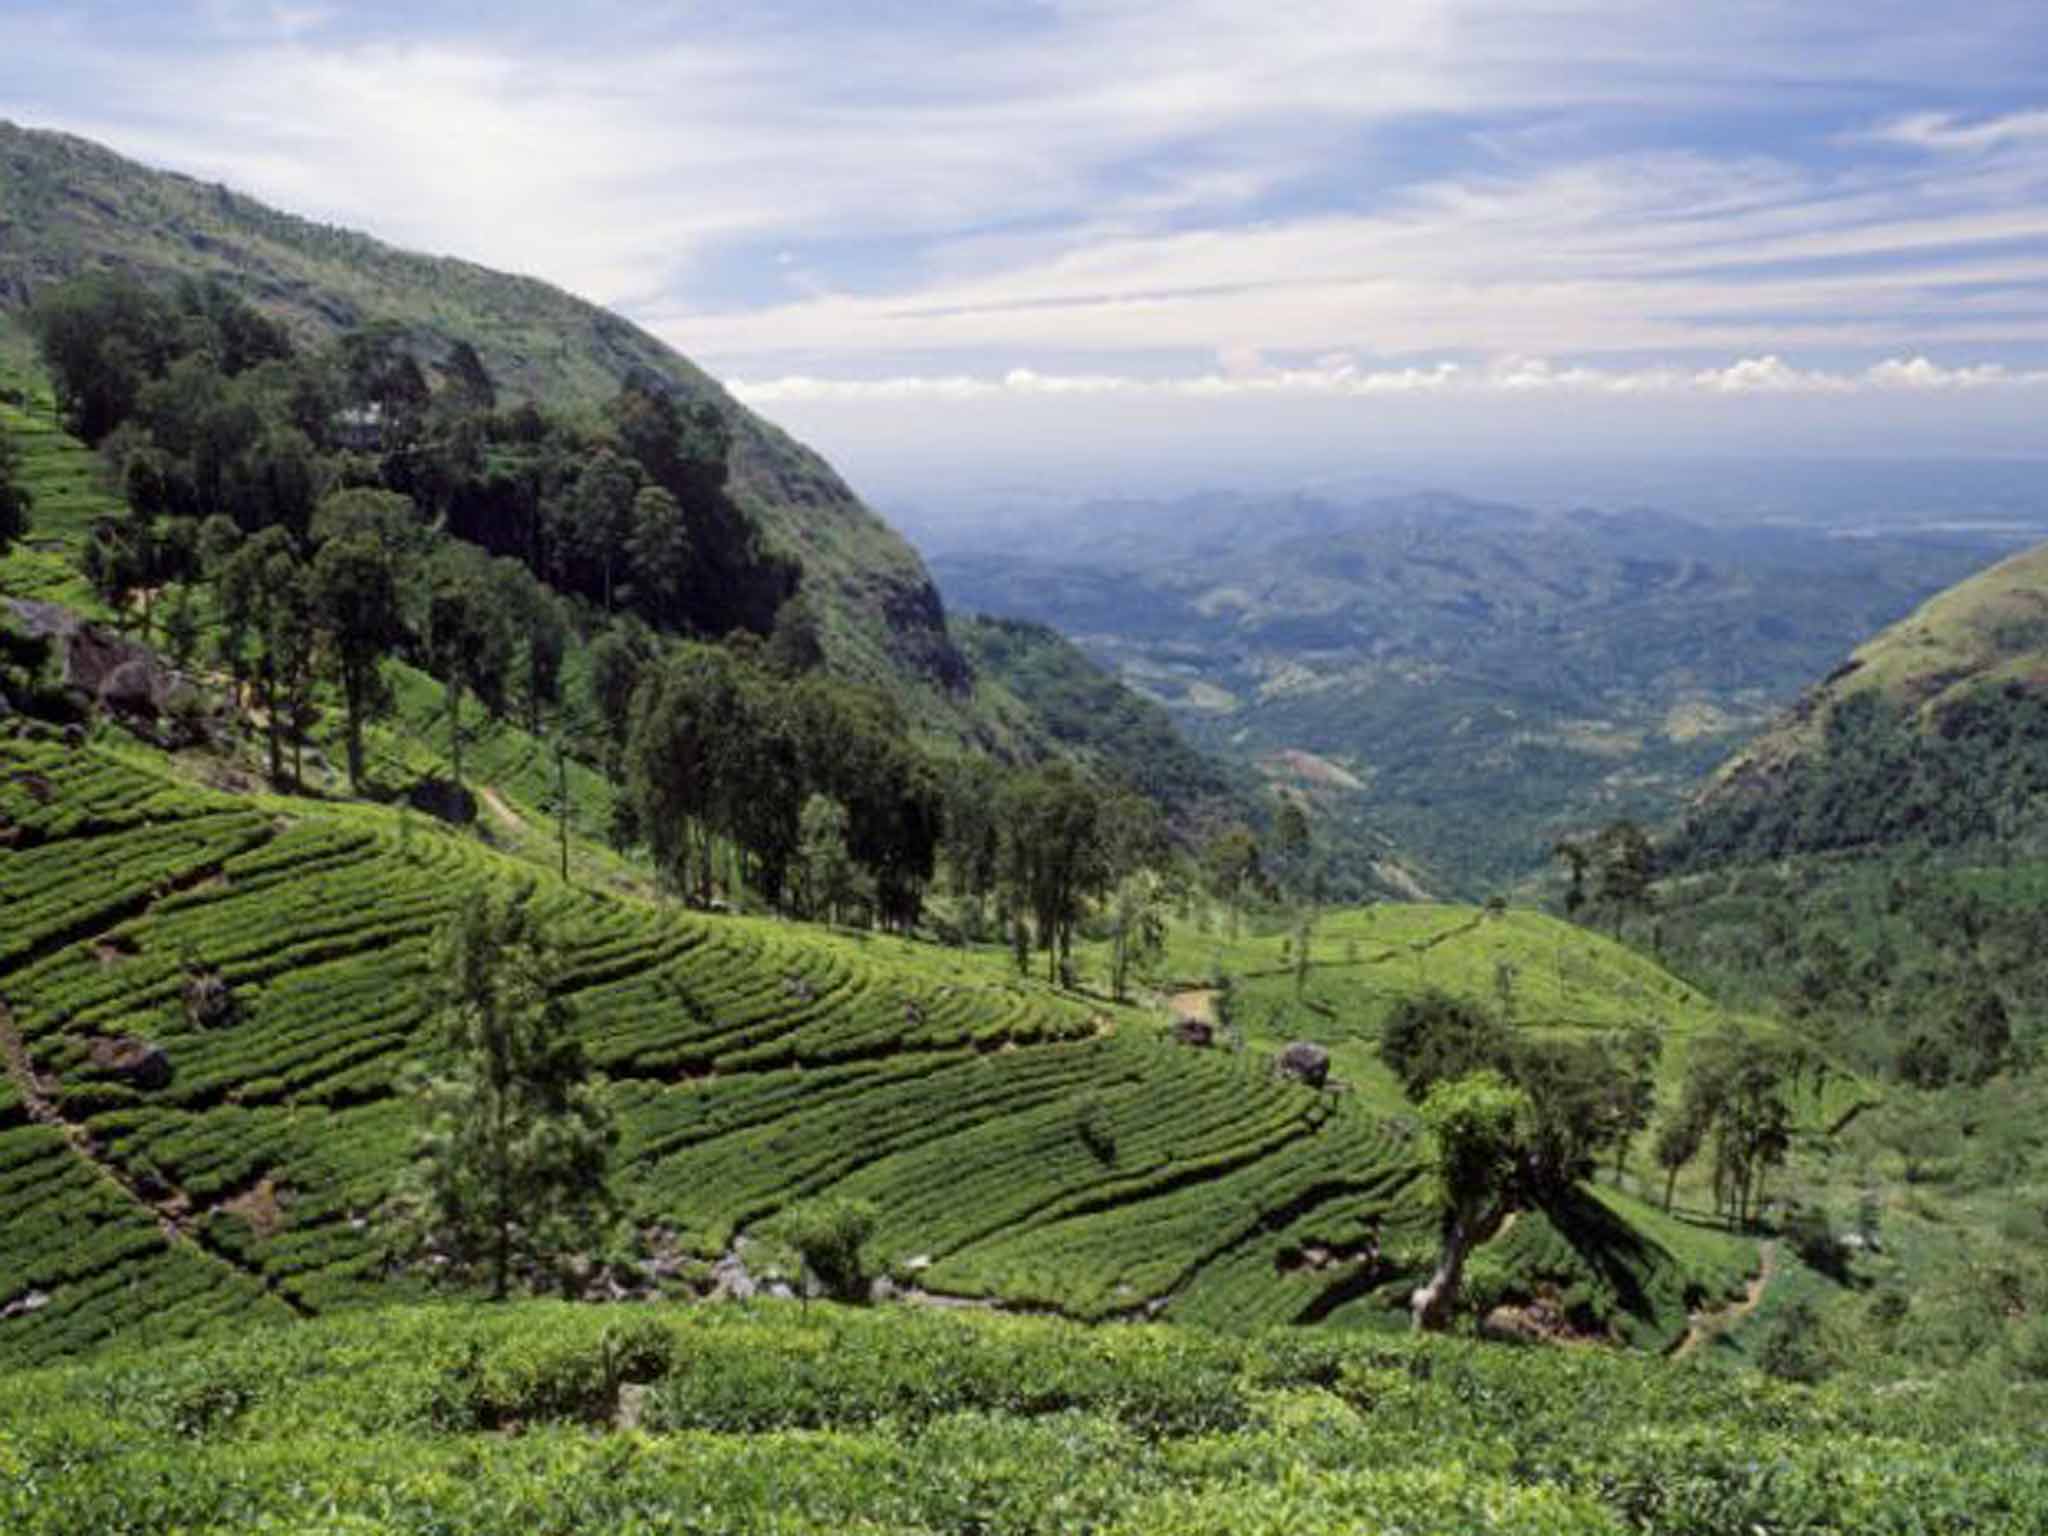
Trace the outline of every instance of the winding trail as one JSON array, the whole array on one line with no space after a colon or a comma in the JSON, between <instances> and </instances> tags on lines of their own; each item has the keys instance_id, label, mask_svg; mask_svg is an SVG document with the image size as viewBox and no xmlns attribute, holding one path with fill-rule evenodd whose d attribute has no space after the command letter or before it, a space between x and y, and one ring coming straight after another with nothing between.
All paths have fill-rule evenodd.
<instances>
[{"instance_id":1,"label":"winding trail","mask_svg":"<svg viewBox=\"0 0 2048 1536\"><path fill-rule=\"evenodd\" d=\"M1671 1359L1681 1359L1692 1353L1706 1340L1754 1313L1763 1300L1771 1280L1775 1277L1777 1249L1775 1240L1766 1239L1759 1244L1759 1269L1749 1281L1745 1299L1733 1307L1710 1312L1694 1312L1687 1332L1670 1354Z\"/></svg>"},{"instance_id":2,"label":"winding trail","mask_svg":"<svg viewBox=\"0 0 2048 1536\"><path fill-rule=\"evenodd\" d=\"M30 1056L7 1004L0 1000L0 1058L32 1121L62 1132L70 1151L93 1173L115 1187L123 1197L152 1216L165 1240L261 1286L301 1318L314 1315L304 1304L275 1285L273 1278L218 1249L187 1224L194 1209L190 1196L174 1186L165 1186L160 1193L145 1188L131 1174L106 1158L88 1129L68 1119L51 1097L47 1085L36 1076Z\"/></svg>"}]
</instances>

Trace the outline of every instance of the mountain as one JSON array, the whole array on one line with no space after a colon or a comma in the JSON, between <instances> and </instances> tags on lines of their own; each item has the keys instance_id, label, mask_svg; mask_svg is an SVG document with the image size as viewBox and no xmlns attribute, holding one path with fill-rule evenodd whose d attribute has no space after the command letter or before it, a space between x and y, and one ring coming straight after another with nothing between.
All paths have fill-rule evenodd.
<instances>
[{"instance_id":1,"label":"mountain","mask_svg":"<svg viewBox=\"0 0 2048 1536\"><path fill-rule=\"evenodd\" d=\"M1697 795L1671 853L1680 864L1920 843L1939 847L1992 839L2007 856L2046 827L2039 798L2048 791L2048 544L2010 557L1936 596L1856 649L1713 776Z\"/></svg>"},{"instance_id":2,"label":"mountain","mask_svg":"<svg viewBox=\"0 0 2048 1536\"><path fill-rule=\"evenodd\" d=\"M855 676L902 684L922 722L963 734L970 678L947 632L940 597L915 551L856 496L825 460L733 399L716 381L666 344L618 316L545 283L461 261L400 251L371 237L281 213L219 185L145 167L82 139L0 123L0 313L19 314L44 287L84 272L115 269L160 287L184 278L217 280L312 344L369 321L396 321L422 362L439 362L460 339L473 344L503 397L569 408L597 406L633 374L652 374L685 402L713 406L731 432L731 495L761 526L773 550L797 558L837 666Z\"/></svg>"},{"instance_id":3,"label":"mountain","mask_svg":"<svg viewBox=\"0 0 2048 1536\"><path fill-rule=\"evenodd\" d=\"M1939 733L1942 720L1973 693L2010 684L2032 693L2048 685L2048 544L2012 556L1931 598L1907 617L1863 643L1719 771L1700 796L1703 807L1763 792L1795 765L1826 751L1830 725L1849 701L1868 694L1893 709L1908 712L1923 730Z\"/></svg>"},{"instance_id":4,"label":"mountain","mask_svg":"<svg viewBox=\"0 0 2048 1536\"><path fill-rule=\"evenodd\" d=\"M1358 501L1224 495L1095 504L947 528L931 559L949 604L1049 623L1167 707L1195 743L1299 788L1317 804L1333 836L1355 852L1390 840L1419 860L1422 879L1436 889L1476 894L1529 874L1559 836L1623 814L1659 821L1674 813L1701 776L1850 645L2010 547L2002 530L1850 536L1811 527L1711 525L1651 510L1536 509L1434 492Z\"/></svg>"}]
</instances>

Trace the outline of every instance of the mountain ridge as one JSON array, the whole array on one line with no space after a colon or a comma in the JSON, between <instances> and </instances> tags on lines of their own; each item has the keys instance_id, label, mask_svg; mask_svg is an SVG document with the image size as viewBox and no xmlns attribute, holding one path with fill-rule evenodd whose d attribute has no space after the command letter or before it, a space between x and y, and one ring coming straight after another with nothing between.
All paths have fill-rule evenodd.
<instances>
[{"instance_id":1,"label":"mountain ridge","mask_svg":"<svg viewBox=\"0 0 2048 1536\"><path fill-rule=\"evenodd\" d=\"M464 259L407 252L368 235L284 213L220 185L149 168L80 137L22 127L0 118L0 309L19 315L44 287L88 271L119 270L157 287L185 278L218 280L306 340L323 340L370 320L396 320L426 361L439 361L458 339L472 342L495 381L510 396L593 409L635 373L653 373L685 402L711 405L732 430L731 493L760 524L772 547L799 559L845 670L871 681L893 674L915 685L923 723L963 734L962 696L970 681L964 658L946 634L944 605L916 550L865 504L821 456L746 407L682 353L626 319L537 278L503 273Z\"/></svg>"}]
</instances>

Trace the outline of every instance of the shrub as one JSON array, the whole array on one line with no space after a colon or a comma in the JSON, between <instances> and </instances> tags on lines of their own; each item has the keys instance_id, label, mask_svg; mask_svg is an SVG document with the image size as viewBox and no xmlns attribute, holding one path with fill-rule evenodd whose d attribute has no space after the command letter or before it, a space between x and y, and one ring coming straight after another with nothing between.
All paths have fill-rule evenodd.
<instances>
[{"instance_id":1,"label":"shrub","mask_svg":"<svg viewBox=\"0 0 2048 1536\"><path fill-rule=\"evenodd\" d=\"M870 1201L829 1197L803 1202L789 1208L775 1221L773 1234L797 1250L807 1269L833 1298L855 1304L867 1300L871 1289L862 1250L877 1221L879 1213Z\"/></svg>"}]
</instances>

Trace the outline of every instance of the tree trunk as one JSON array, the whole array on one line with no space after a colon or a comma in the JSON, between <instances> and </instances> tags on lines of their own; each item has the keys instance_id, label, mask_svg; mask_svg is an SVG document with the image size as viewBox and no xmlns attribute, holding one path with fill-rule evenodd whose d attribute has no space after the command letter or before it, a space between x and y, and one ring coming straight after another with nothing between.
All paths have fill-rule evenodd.
<instances>
[{"instance_id":1,"label":"tree trunk","mask_svg":"<svg viewBox=\"0 0 2048 1536\"><path fill-rule=\"evenodd\" d=\"M1509 1203L1502 1199L1483 1212L1455 1214L1445 1227L1438 1263L1429 1282L1413 1291L1409 1302L1415 1331L1440 1331L1448 1325L1456 1305L1464 1266L1471 1251L1496 1235L1507 1214Z\"/></svg>"},{"instance_id":2,"label":"tree trunk","mask_svg":"<svg viewBox=\"0 0 2048 1536\"><path fill-rule=\"evenodd\" d=\"M1667 1214L1671 1213L1675 1189L1675 1184L1679 1170L1679 1166L1675 1165L1668 1170L1666 1192L1664 1200L1664 1209Z\"/></svg>"},{"instance_id":3,"label":"tree trunk","mask_svg":"<svg viewBox=\"0 0 2048 1536\"><path fill-rule=\"evenodd\" d=\"M452 776L458 790L462 784L460 713L461 686L459 681L452 673L446 685L447 710L449 721Z\"/></svg>"},{"instance_id":4,"label":"tree trunk","mask_svg":"<svg viewBox=\"0 0 2048 1536\"><path fill-rule=\"evenodd\" d=\"M361 709L362 682L351 670L344 680L346 719L346 748L350 786L352 791L360 793L363 774L363 759Z\"/></svg>"},{"instance_id":5,"label":"tree trunk","mask_svg":"<svg viewBox=\"0 0 2048 1536\"><path fill-rule=\"evenodd\" d=\"M260 695L266 715L266 735L268 755L269 776L272 787L280 787L283 782L282 744L277 711L276 691L266 672L260 680Z\"/></svg>"}]
</instances>

